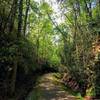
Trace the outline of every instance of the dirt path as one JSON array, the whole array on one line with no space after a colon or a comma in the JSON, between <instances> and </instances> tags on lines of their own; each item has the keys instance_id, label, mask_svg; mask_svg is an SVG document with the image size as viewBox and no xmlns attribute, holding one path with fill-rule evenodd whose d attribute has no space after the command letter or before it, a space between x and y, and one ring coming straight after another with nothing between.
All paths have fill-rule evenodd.
<instances>
[{"instance_id":1,"label":"dirt path","mask_svg":"<svg viewBox=\"0 0 100 100\"><path fill-rule=\"evenodd\" d=\"M35 90L31 92L26 100L78 100L76 98L68 93L62 89L61 90L61 85L54 82L54 78L53 74L45 74L45 75L40 78L42 79L40 79L38 84L35 88Z\"/></svg>"}]
</instances>

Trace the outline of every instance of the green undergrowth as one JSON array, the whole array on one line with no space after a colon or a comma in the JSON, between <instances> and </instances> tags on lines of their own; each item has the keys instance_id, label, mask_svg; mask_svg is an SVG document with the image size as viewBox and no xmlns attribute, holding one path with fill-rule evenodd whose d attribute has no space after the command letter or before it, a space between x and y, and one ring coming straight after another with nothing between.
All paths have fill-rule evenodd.
<instances>
[{"instance_id":1,"label":"green undergrowth","mask_svg":"<svg viewBox=\"0 0 100 100\"><path fill-rule=\"evenodd\" d=\"M70 94L76 97L77 99L78 100L83 100L83 98L79 92L74 91L69 87L64 85L64 84L60 84L62 85L62 89L63 89Z\"/></svg>"},{"instance_id":2,"label":"green undergrowth","mask_svg":"<svg viewBox=\"0 0 100 100\"><path fill-rule=\"evenodd\" d=\"M90 96L95 97L96 93L95 95L95 90L94 86L91 86L91 87L87 89L86 94L88 96Z\"/></svg>"},{"instance_id":3,"label":"green undergrowth","mask_svg":"<svg viewBox=\"0 0 100 100\"><path fill-rule=\"evenodd\" d=\"M77 99L78 100L84 100L80 93L76 91L73 91L70 87L66 86L63 84L62 84L60 80L61 80L62 76L62 74L58 73L54 73L53 76L54 76L54 80L56 84L60 84L62 89L69 93L70 94L76 97Z\"/></svg>"}]
</instances>

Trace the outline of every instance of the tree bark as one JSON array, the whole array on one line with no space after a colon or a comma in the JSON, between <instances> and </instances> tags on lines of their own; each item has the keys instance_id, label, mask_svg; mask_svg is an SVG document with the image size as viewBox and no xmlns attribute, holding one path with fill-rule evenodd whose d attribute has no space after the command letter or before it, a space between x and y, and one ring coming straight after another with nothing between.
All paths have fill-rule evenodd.
<instances>
[{"instance_id":1,"label":"tree bark","mask_svg":"<svg viewBox=\"0 0 100 100\"><path fill-rule=\"evenodd\" d=\"M10 34L12 31L14 26L14 22L17 10L17 6L18 0L13 0L12 6L7 18L5 22L4 21L4 26L2 30L3 33L5 33L5 30L9 32Z\"/></svg>"},{"instance_id":2,"label":"tree bark","mask_svg":"<svg viewBox=\"0 0 100 100\"><path fill-rule=\"evenodd\" d=\"M17 37L19 38L21 36L22 30L23 17L23 0L19 0L18 9L18 30Z\"/></svg>"},{"instance_id":3,"label":"tree bark","mask_svg":"<svg viewBox=\"0 0 100 100\"><path fill-rule=\"evenodd\" d=\"M14 63L12 76L11 91L10 95L13 96L13 95L15 91L16 81L17 69L17 59L14 59Z\"/></svg>"},{"instance_id":4,"label":"tree bark","mask_svg":"<svg viewBox=\"0 0 100 100\"><path fill-rule=\"evenodd\" d=\"M26 0L26 6L27 6L25 14L24 27L23 29L24 33L24 37L26 34L27 23L28 13L30 5L30 0Z\"/></svg>"}]
</instances>

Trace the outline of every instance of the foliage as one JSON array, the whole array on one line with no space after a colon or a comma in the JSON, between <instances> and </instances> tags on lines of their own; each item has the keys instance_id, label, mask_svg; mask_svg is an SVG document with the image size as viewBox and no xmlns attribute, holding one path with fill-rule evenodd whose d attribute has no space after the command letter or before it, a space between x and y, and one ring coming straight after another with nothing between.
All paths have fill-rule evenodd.
<instances>
[{"instance_id":1,"label":"foliage","mask_svg":"<svg viewBox=\"0 0 100 100\"><path fill-rule=\"evenodd\" d=\"M100 85L99 80L100 75L98 71L99 70L100 62L99 56L100 50L99 51L100 45L100 28L99 30L100 24L100 12L99 14L100 6L100 1L98 0L56 0L58 7L60 15L58 17L62 16L64 21L63 20L60 24L56 22L58 12L55 13L55 9L53 9L52 4L52 3L40 0L41 2L37 2L30 0L1 0L0 3L0 79L2 79L7 82L4 83L7 85L7 91L11 91L12 96L15 91L16 85L16 78L17 76L21 77L22 74L25 75L38 70L42 71L41 70L47 67L48 68L50 67L55 69L59 69L60 72L65 72L67 68L67 70L70 74L70 75L76 79L81 89L83 94L86 94L87 91L91 93L95 93L95 95L100 95L99 89ZM10 82L10 89L8 89L9 87L9 80ZM54 14L56 17L56 19L54 18Z\"/></svg>"},{"instance_id":2,"label":"foliage","mask_svg":"<svg viewBox=\"0 0 100 100\"><path fill-rule=\"evenodd\" d=\"M97 28L99 24L97 23L99 22L95 21L100 19L97 17L100 17L99 15L98 6L98 1L87 0L81 1L83 0L70 0L72 1L66 0L68 1L64 1L59 5L62 7L60 8L65 10L64 14L66 22L64 23L67 28L68 26L67 33L69 33L65 36L63 36L65 34L60 33L62 34L64 45L63 43L63 49L61 54L62 64L64 64L70 72L70 75L71 73L72 77L75 77L80 86L80 88L84 87L85 84L85 91L82 92L86 92L86 88L94 88L96 89L94 85L95 81L95 78L98 76L96 70L94 69L95 67L95 60L93 56L95 56L92 51L93 50L92 45L97 39L99 34L99 30L98 32L96 31L100 28ZM91 92L94 92L94 89L92 89ZM62 27L60 26L59 26L60 28ZM95 84L96 86L98 85L96 84ZM98 29L95 29L96 28Z\"/></svg>"}]
</instances>

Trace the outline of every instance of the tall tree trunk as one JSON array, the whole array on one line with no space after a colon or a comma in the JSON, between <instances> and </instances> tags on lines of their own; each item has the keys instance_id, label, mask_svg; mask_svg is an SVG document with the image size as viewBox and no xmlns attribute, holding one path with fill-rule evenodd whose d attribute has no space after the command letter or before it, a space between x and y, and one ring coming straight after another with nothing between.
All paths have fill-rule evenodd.
<instances>
[{"instance_id":1,"label":"tall tree trunk","mask_svg":"<svg viewBox=\"0 0 100 100\"><path fill-rule=\"evenodd\" d=\"M17 46L16 50L16 54L17 54L14 60L13 70L12 77L12 82L11 86L12 84L11 89L11 94L12 96L15 91L16 81L17 70L18 64L18 55L19 49ZM19 0L18 4L19 2L18 7L18 27L17 38L17 42L18 42L21 36L22 30L22 20L23 6L23 0Z\"/></svg>"},{"instance_id":2,"label":"tall tree trunk","mask_svg":"<svg viewBox=\"0 0 100 100\"><path fill-rule=\"evenodd\" d=\"M23 0L19 0L18 7L18 30L17 37L19 38L21 36L22 30L23 17Z\"/></svg>"},{"instance_id":3,"label":"tall tree trunk","mask_svg":"<svg viewBox=\"0 0 100 100\"><path fill-rule=\"evenodd\" d=\"M27 5L25 15L24 26L23 30L24 36L26 35L26 31L27 23L28 13L30 5L30 0L26 0L26 7Z\"/></svg>"},{"instance_id":4,"label":"tall tree trunk","mask_svg":"<svg viewBox=\"0 0 100 100\"><path fill-rule=\"evenodd\" d=\"M15 57L14 62L13 70L12 77L11 90L10 96L11 95L12 97L15 91L16 81L17 68L17 59Z\"/></svg>"},{"instance_id":5,"label":"tall tree trunk","mask_svg":"<svg viewBox=\"0 0 100 100\"><path fill-rule=\"evenodd\" d=\"M14 25L14 22L17 10L17 6L18 0L13 0L12 6L7 18L4 24L4 26L2 32L5 33L5 29L8 33L11 33L13 29Z\"/></svg>"},{"instance_id":6,"label":"tall tree trunk","mask_svg":"<svg viewBox=\"0 0 100 100\"><path fill-rule=\"evenodd\" d=\"M89 18L87 17L92 18L92 12L91 5L91 1L89 0L89 1L88 5L86 1L87 0L84 0L85 7L86 13L86 18ZM88 6L89 3L89 7Z\"/></svg>"},{"instance_id":7,"label":"tall tree trunk","mask_svg":"<svg viewBox=\"0 0 100 100\"><path fill-rule=\"evenodd\" d=\"M9 18L8 22L9 20L8 24L9 22L9 33L11 33L13 29L14 25L15 17L16 17L17 7L18 0L14 0L13 3L11 11L11 16L10 14Z\"/></svg>"}]
</instances>

